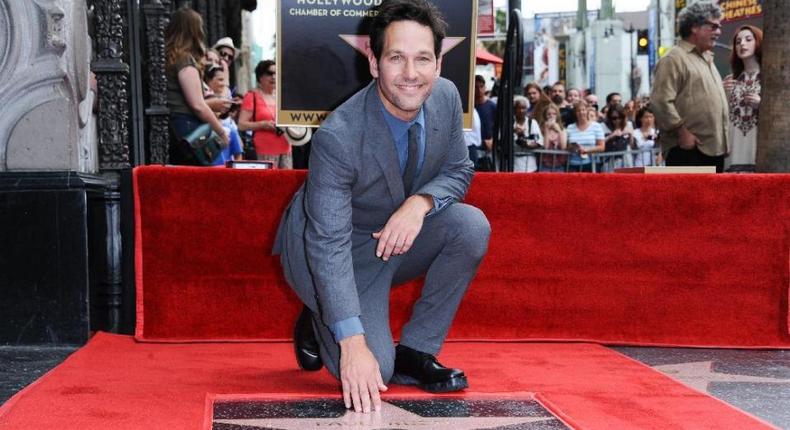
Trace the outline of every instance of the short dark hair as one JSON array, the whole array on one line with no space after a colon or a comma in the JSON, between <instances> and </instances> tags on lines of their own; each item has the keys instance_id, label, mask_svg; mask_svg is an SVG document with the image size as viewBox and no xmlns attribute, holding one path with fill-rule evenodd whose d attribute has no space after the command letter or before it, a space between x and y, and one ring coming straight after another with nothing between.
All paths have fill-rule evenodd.
<instances>
[{"instance_id":1,"label":"short dark hair","mask_svg":"<svg viewBox=\"0 0 790 430\"><path fill-rule=\"evenodd\" d=\"M263 60L258 63L255 69L256 82L260 80L261 77L265 75L269 75L269 69L271 66L276 64L274 60Z\"/></svg>"},{"instance_id":2,"label":"short dark hair","mask_svg":"<svg viewBox=\"0 0 790 430\"><path fill-rule=\"evenodd\" d=\"M686 7L679 12L677 17L678 27L678 31L682 39L687 39L692 33L692 28L696 26L702 26L709 18L718 19L722 18L722 11L720 7L710 1L700 1Z\"/></svg>"},{"instance_id":3,"label":"short dark hair","mask_svg":"<svg viewBox=\"0 0 790 430\"><path fill-rule=\"evenodd\" d=\"M224 71L223 67L219 65L215 64L210 64L205 67L203 76L206 83L210 82L217 74Z\"/></svg>"},{"instance_id":4,"label":"short dark hair","mask_svg":"<svg viewBox=\"0 0 790 430\"><path fill-rule=\"evenodd\" d=\"M635 124L634 122L635 127L640 128L642 125L642 118L643 118L645 114L649 113L654 115L654 114L652 110L649 106L644 106L638 111L635 117Z\"/></svg>"},{"instance_id":5,"label":"short dark hair","mask_svg":"<svg viewBox=\"0 0 790 430\"><path fill-rule=\"evenodd\" d=\"M477 84L477 82L485 84L485 78L481 75L477 74L479 75L475 75L475 81Z\"/></svg>"},{"instance_id":6,"label":"short dark hair","mask_svg":"<svg viewBox=\"0 0 790 430\"><path fill-rule=\"evenodd\" d=\"M369 33L371 50L378 61L383 51L384 35L387 27L394 22L401 21L413 21L430 29L434 39L434 52L437 60L441 54L442 42L446 33L447 25L436 6L425 0L385 0L377 9L377 14L372 20Z\"/></svg>"},{"instance_id":7,"label":"short dark hair","mask_svg":"<svg viewBox=\"0 0 790 430\"><path fill-rule=\"evenodd\" d=\"M611 92L613 93L609 93L606 97L606 104L609 105L614 97L619 96L622 98L622 95L618 92Z\"/></svg>"}]
</instances>

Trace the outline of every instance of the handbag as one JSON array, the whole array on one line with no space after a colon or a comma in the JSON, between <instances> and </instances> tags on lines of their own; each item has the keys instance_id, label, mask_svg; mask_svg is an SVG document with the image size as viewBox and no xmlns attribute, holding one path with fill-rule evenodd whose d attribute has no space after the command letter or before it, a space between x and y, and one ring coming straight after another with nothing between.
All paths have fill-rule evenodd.
<instances>
[{"instance_id":1,"label":"handbag","mask_svg":"<svg viewBox=\"0 0 790 430\"><path fill-rule=\"evenodd\" d=\"M195 164L203 166L207 166L212 165L214 161L218 158L223 148L217 140L217 134L213 131L208 123L204 123L195 128L188 134L182 138L188 149L190 154L194 159Z\"/></svg>"},{"instance_id":2,"label":"handbag","mask_svg":"<svg viewBox=\"0 0 790 430\"><path fill-rule=\"evenodd\" d=\"M243 159L250 161L255 161L258 159L254 144L254 139L255 131L253 130L248 133L244 134L248 137L244 140ZM253 113L251 119L253 122L257 120L256 118L257 114L257 94L255 90L251 90L253 97Z\"/></svg>"}]
</instances>

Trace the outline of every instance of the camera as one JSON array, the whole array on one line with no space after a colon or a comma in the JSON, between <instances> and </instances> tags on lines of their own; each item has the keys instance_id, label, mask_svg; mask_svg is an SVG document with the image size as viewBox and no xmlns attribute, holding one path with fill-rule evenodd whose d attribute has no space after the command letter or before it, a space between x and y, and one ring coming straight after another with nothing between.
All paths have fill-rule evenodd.
<instances>
[{"instance_id":1,"label":"camera","mask_svg":"<svg viewBox=\"0 0 790 430\"><path fill-rule=\"evenodd\" d=\"M227 111L226 111L219 116L220 119L225 119L229 117L231 115L235 115L239 110L241 106L241 104L234 101L230 106Z\"/></svg>"}]
</instances>

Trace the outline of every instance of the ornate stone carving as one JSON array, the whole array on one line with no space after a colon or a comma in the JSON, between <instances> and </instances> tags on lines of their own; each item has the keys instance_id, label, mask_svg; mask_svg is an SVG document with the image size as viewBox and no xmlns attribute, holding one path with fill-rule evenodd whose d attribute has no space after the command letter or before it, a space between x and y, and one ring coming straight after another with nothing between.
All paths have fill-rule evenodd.
<instances>
[{"instance_id":1,"label":"ornate stone carving","mask_svg":"<svg viewBox=\"0 0 790 430\"><path fill-rule=\"evenodd\" d=\"M129 168L128 125L129 118L128 81L128 72L114 72L102 71L96 68L99 91L99 116L98 121L99 143L99 160L100 168L113 170Z\"/></svg>"},{"instance_id":2,"label":"ornate stone carving","mask_svg":"<svg viewBox=\"0 0 790 430\"><path fill-rule=\"evenodd\" d=\"M120 11L121 11L120 0L94 0L94 20L96 39L97 57L101 59L121 59L123 54L123 21Z\"/></svg>"},{"instance_id":3,"label":"ornate stone carving","mask_svg":"<svg viewBox=\"0 0 790 430\"><path fill-rule=\"evenodd\" d=\"M145 16L146 40L147 59L148 105L145 111L148 120L147 139L149 146L150 163L166 164L168 160L168 129L169 125L167 103L166 99L167 83L165 72L165 47L164 32L169 21L170 1L148 0L142 7Z\"/></svg>"},{"instance_id":4,"label":"ornate stone carving","mask_svg":"<svg viewBox=\"0 0 790 430\"><path fill-rule=\"evenodd\" d=\"M47 44L52 48L56 50L64 50L66 46L66 41L64 35L63 21L65 16L64 10L57 5L52 5L46 9L46 22L47 20L46 36Z\"/></svg>"},{"instance_id":5,"label":"ornate stone carving","mask_svg":"<svg viewBox=\"0 0 790 430\"><path fill-rule=\"evenodd\" d=\"M167 164L169 160L168 150L169 146L169 119L167 114L161 115L153 115L149 117L149 129L150 155L151 163L160 164Z\"/></svg>"},{"instance_id":6,"label":"ornate stone carving","mask_svg":"<svg viewBox=\"0 0 790 430\"><path fill-rule=\"evenodd\" d=\"M97 58L92 65L92 69L97 75L99 103L98 123L99 159L100 168L106 170L116 170L130 167L129 146L129 123L130 101L128 96L129 78L129 66L123 62L124 32L123 20L121 14L121 0L94 0L94 18Z\"/></svg>"}]
</instances>

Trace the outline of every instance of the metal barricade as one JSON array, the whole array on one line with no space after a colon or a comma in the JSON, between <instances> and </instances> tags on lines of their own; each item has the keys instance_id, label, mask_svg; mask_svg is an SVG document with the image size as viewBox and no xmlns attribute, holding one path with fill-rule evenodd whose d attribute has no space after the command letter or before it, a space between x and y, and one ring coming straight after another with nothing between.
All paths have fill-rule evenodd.
<instances>
[{"instance_id":1,"label":"metal barricade","mask_svg":"<svg viewBox=\"0 0 790 430\"><path fill-rule=\"evenodd\" d=\"M578 166L570 166L570 160L571 152L563 150L529 149L516 147L514 154L514 166L526 168L514 170L522 172L568 172L576 169L583 170ZM633 150L603 152L589 154L590 160L590 171L594 173L605 173L612 172L617 168L624 167L664 165L659 163L660 148L646 148Z\"/></svg>"}]
</instances>

